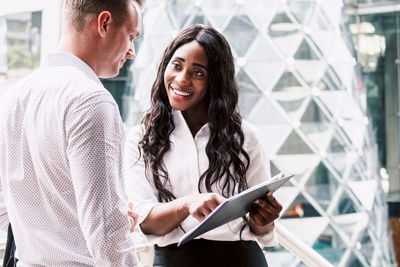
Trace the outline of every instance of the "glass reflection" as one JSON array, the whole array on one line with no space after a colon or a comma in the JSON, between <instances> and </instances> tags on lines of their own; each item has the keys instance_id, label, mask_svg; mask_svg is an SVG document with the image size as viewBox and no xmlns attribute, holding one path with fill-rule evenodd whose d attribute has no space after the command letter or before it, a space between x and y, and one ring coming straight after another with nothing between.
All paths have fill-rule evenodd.
<instances>
[{"instance_id":1,"label":"glass reflection","mask_svg":"<svg viewBox=\"0 0 400 267\"><path fill-rule=\"evenodd\" d=\"M313 248L316 250L330 262L335 265L339 263L345 251L346 251L347 245L342 239L336 231L329 225L318 238L316 242L314 243Z\"/></svg>"},{"instance_id":2,"label":"glass reflection","mask_svg":"<svg viewBox=\"0 0 400 267\"><path fill-rule=\"evenodd\" d=\"M41 21L42 13L40 12L25 13L5 16L0 18L0 80L15 80L24 76L25 76L40 65L41 32Z\"/></svg>"}]
</instances>

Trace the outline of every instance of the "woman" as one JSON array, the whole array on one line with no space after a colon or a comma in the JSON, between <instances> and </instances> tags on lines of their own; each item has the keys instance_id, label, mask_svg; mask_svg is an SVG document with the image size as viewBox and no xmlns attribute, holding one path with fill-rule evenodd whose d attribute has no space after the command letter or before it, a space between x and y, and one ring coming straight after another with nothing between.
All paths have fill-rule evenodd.
<instances>
[{"instance_id":1,"label":"woman","mask_svg":"<svg viewBox=\"0 0 400 267\"><path fill-rule=\"evenodd\" d=\"M249 216L231 222L208 232L178 248L176 244L183 234L194 227L225 199L270 178L269 164L255 127L242 120L237 110L238 96L238 88L235 78L234 61L229 44L221 34L211 27L200 25L194 25L180 32L167 48L161 61L151 94L152 106L142 121L142 125L131 130L127 138L126 155L127 177L129 196L139 215L139 222L142 232L156 243L154 266L268 266L256 239L266 246L276 245L273 222L278 217L282 207L269 192L264 198L255 200Z\"/></svg>"}]
</instances>

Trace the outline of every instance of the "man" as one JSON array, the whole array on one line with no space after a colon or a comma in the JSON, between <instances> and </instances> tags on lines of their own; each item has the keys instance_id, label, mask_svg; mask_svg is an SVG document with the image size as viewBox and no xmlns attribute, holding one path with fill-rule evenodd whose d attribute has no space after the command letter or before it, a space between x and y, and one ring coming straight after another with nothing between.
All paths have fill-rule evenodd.
<instances>
[{"instance_id":1,"label":"man","mask_svg":"<svg viewBox=\"0 0 400 267\"><path fill-rule=\"evenodd\" d=\"M25 266L137 266L137 260L134 245L129 234L135 227L135 216L127 210L123 181L122 159L123 127L116 103L100 82L98 77L106 78L116 76L126 60L134 58L133 41L140 31L141 11L141 0L65 0L63 10L63 31L58 53L49 55L43 66L11 87L0 99L0 228L6 231L9 221L13 228L17 251L18 265Z\"/></svg>"}]
</instances>

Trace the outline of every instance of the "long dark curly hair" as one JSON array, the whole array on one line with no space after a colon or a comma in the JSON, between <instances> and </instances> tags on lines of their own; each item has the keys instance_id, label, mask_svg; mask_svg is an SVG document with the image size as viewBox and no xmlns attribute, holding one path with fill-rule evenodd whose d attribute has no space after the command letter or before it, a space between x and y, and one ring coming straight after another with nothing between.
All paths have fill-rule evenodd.
<instances>
[{"instance_id":1,"label":"long dark curly hair","mask_svg":"<svg viewBox=\"0 0 400 267\"><path fill-rule=\"evenodd\" d=\"M243 148L244 140L244 135L241 127L242 119L237 110L238 98L238 87L235 77L235 70L234 61L229 44L223 36L212 27L201 25L192 25L179 33L165 51L158 69L157 77L152 87L151 94L151 107L142 120L144 127L144 137L139 143L139 149L143 155L147 174L149 170L152 175L152 180L148 177L149 181L153 183L158 193L159 202L167 202L177 198L170 190L170 181L163 160L164 155L170 148L171 143L169 137L175 126L172 113L164 83L164 74L167 66L176 50L184 44L194 41L198 42L204 49L208 58L208 95L209 99L208 120L210 135L206 148L206 153L209 160L209 167L201 176L198 183L198 189L201 193L201 185L204 181L207 192L212 192L212 185L218 182L222 189L222 196L227 197L233 195L236 189L240 192L248 188L246 180L246 172L250 163L249 156Z\"/></svg>"}]
</instances>

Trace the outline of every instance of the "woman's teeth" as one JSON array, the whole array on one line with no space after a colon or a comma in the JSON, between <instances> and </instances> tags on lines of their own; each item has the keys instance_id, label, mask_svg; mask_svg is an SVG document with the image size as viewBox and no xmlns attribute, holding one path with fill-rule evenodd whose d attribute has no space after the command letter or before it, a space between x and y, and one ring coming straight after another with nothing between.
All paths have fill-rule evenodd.
<instances>
[{"instance_id":1,"label":"woman's teeth","mask_svg":"<svg viewBox=\"0 0 400 267\"><path fill-rule=\"evenodd\" d=\"M177 89L172 88L172 90L176 95L186 97L192 95L192 93L185 92L176 90Z\"/></svg>"}]
</instances>

